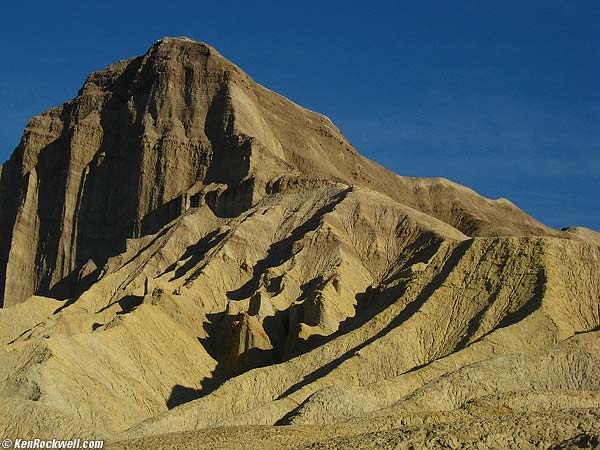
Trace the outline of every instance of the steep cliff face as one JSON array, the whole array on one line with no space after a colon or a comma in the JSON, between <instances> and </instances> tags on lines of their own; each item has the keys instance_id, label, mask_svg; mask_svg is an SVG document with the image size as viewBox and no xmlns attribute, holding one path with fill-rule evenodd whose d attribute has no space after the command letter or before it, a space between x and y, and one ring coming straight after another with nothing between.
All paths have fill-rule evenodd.
<instances>
[{"instance_id":1,"label":"steep cliff face","mask_svg":"<svg viewBox=\"0 0 600 450\"><path fill-rule=\"evenodd\" d=\"M246 175L244 160L245 142L230 142L227 150L233 153L225 178L211 168L217 159L210 139L220 139L214 134L227 128L227 104L223 94L227 84L225 73L228 66L221 57L209 57L211 50L203 45L180 45L176 42L159 42L143 57L117 63L88 77L77 98L32 120L10 162L12 171L6 175L5 190L8 197L3 232L10 243L3 251L6 266L5 305L13 304L37 291L47 293L55 291L58 296L70 295L69 277L90 258L100 265L123 249L126 238L138 236L144 232L144 221L151 212L163 208L155 219L161 226L177 215L178 204L168 204L193 184L212 178L219 181L238 182Z\"/></svg>"},{"instance_id":2,"label":"steep cliff face","mask_svg":"<svg viewBox=\"0 0 600 450\"><path fill-rule=\"evenodd\" d=\"M184 38L164 38L152 46L144 56L121 61L89 76L76 98L31 120L17 149L0 174L0 202L2 214L0 222L0 271L3 304L10 306L37 292L65 298L73 294L77 270L90 259L100 268L109 257L123 251L126 239L154 232L189 207L205 201L221 216L235 216L255 203L268 188L298 178L324 179L374 188L403 203L439 218L469 235L556 235L506 201L490 201L463 187L443 179L414 179L400 177L359 156L328 118L302 108L253 82L249 77L207 45Z\"/></svg>"}]
</instances>

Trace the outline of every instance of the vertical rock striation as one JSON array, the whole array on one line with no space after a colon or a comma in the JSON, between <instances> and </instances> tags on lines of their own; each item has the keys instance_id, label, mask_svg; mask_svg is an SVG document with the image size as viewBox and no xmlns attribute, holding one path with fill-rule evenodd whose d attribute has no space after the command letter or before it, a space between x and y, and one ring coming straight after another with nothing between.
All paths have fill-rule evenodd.
<instances>
[{"instance_id":1,"label":"vertical rock striation","mask_svg":"<svg viewBox=\"0 0 600 450\"><path fill-rule=\"evenodd\" d=\"M184 38L164 38L153 45L144 56L117 62L89 76L75 99L32 119L26 128L22 140L0 173L0 297L4 306L14 305L35 293L67 298L73 294L78 271L89 259L100 268L108 258L123 251L127 239L153 233L194 204L208 203L219 216L234 217L257 202L270 186L293 183L298 179L319 179L369 187L439 219L470 235L557 235L506 201L490 201L463 187L443 179L416 179L400 177L361 157L328 118L300 107L259 85L210 46Z\"/></svg>"}]
</instances>

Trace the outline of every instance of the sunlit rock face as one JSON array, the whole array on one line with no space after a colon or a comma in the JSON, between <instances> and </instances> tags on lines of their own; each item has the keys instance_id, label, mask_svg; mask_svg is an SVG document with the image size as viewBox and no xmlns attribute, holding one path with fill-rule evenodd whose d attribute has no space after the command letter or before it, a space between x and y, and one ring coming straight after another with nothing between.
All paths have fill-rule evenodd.
<instances>
[{"instance_id":1,"label":"sunlit rock face","mask_svg":"<svg viewBox=\"0 0 600 450\"><path fill-rule=\"evenodd\" d=\"M401 177L360 156L328 118L301 107L259 85L210 46L184 38L164 38L153 45L144 56L118 62L89 76L76 98L31 120L10 160L0 166L0 405L0 435L43 438L96 436L108 439L143 439L115 444L115 448L290 448L397 448L425 444L438 448L482 445L493 448L538 448L594 442L600 422L600 234L577 227L558 232L539 223L506 200L490 200L449 180Z\"/></svg>"}]
</instances>

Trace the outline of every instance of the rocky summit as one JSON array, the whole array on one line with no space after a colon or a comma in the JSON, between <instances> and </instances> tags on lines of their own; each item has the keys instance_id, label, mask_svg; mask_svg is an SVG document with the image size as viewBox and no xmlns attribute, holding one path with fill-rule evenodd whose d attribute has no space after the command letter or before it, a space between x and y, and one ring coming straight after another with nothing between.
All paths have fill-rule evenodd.
<instances>
[{"instance_id":1,"label":"rocky summit","mask_svg":"<svg viewBox=\"0 0 600 450\"><path fill-rule=\"evenodd\" d=\"M598 447L600 436L600 233L576 226L557 231L538 222L506 199L491 200L447 179L401 177L362 157L328 118L299 106L260 85L208 45L185 38L163 38L150 47L145 55L117 62L89 76L75 98L30 120L12 157L0 169L0 435L12 438L105 439L112 449L225 449L232 448L289 449L529 448L534 449Z\"/></svg>"}]
</instances>

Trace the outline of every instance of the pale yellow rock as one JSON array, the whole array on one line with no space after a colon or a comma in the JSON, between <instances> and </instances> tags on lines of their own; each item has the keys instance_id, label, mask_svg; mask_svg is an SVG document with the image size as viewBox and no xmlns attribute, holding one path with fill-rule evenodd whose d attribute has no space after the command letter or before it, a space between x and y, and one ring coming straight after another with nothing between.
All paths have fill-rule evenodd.
<instances>
[{"instance_id":1,"label":"pale yellow rock","mask_svg":"<svg viewBox=\"0 0 600 450\"><path fill-rule=\"evenodd\" d=\"M449 180L400 177L359 156L329 119L301 107L259 85L211 47L185 38L164 38L141 57L121 61L89 76L76 99L32 119L13 157L0 167L0 275L3 304L0 314L0 436L27 438L102 438L114 449L343 448L568 448L597 443L600 426L600 247L596 232L576 227L560 232L540 224L505 199L491 201Z\"/></svg>"},{"instance_id":2,"label":"pale yellow rock","mask_svg":"<svg viewBox=\"0 0 600 450\"><path fill-rule=\"evenodd\" d=\"M569 227L562 230L565 231L576 236L582 240L588 243L595 245L600 245L600 233L585 227Z\"/></svg>"}]
</instances>

